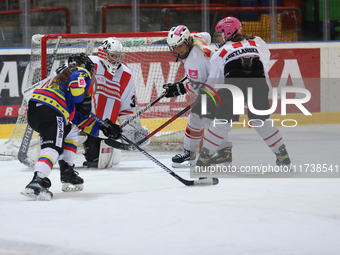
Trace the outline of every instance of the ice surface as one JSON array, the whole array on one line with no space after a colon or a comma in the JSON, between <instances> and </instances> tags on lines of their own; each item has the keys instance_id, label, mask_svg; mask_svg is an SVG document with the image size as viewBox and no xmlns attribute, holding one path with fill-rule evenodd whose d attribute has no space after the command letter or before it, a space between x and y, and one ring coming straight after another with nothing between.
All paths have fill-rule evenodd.
<instances>
[{"instance_id":1,"label":"ice surface","mask_svg":"<svg viewBox=\"0 0 340 255\"><path fill-rule=\"evenodd\" d=\"M31 179L33 172L17 161L0 161L0 254L30 255L53 254L204 254L257 254L261 255L292 254L340 254L340 178L255 178L223 178L217 186L201 187L187 187L160 168L140 153L123 153L121 163L109 170L98 170L78 169L80 176L85 180L83 192L62 193L58 168L54 169L50 176L54 198L50 201L31 201L19 194ZM291 158L294 164L315 163L340 165L340 125L319 125L280 129ZM275 157L254 130L236 130L230 131L230 138L233 142L233 164L238 166L244 164L274 164ZM170 169L171 158L176 152L149 152ZM190 179L189 169L171 169L183 178ZM82 158L76 158L80 163Z\"/></svg>"}]
</instances>

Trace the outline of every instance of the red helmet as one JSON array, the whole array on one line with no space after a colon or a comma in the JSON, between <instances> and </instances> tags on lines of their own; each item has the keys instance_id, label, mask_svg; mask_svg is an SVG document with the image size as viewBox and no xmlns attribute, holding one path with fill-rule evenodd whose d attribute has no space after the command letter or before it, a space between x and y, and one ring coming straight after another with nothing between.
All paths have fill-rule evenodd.
<instances>
[{"instance_id":1,"label":"red helmet","mask_svg":"<svg viewBox=\"0 0 340 255\"><path fill-rule=\"evenodd\" d=\"M241 23L237 18L233 17L226 17L218 22L215 28L215 32L218 33L222 33L225 42L229 41L230 40L237 34L241 34L242 27Z\"/></svg>"}]
</instances>

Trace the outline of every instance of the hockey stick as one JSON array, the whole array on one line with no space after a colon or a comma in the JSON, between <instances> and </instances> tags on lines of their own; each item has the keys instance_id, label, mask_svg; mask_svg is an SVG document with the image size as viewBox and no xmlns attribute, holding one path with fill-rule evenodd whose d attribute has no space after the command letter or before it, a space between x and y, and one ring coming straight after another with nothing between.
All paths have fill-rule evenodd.
<instances>
[{"instance_id":1,"label":"hockey stick","mask_svg":"<svg viewBox=\"0 0 340 255\"><path fill-rule=\"evenodd\" d=\"M188 186L200 186L217 185L220 181L216 178L207 179L191 180L187 180L181 177L174 172L159 161L147 152L131 141L124 136L122 134L121 138L139 151L152 161L159 166L168 173L181 182L185 185ZM91 113L91 116L95 118L96 120L97 121L106 127L108 127L108 125L101 119L95 115Z\"/></svg>"},{"instance_id":2,"label":"hockey stick","mask_svg":"<svg viewBox=\"0 0 340 255\"><path fill-rule=\"evenodd\" d=\"M27 154L30 143L34 132L32 128L27 124L22 142L19 149L18 156L18 160L22 163L30 168L34 168L35 162L30 158L29 158ZM52 56L51 60L48 66L47 67L47 73L45 78L47 78L49 74L50 73L55 59L59 46L60 42L62 38L63 37L59 36L54 50Z\"/></svg>"},{"instance_id":3,"label":"hockey stick","mask_svg":"<svg viewBox=\"0 0 340 255\"><path fill-rule=\"evenodd\" d=\"M169 90L166 90L156 99L152 102L137 113L133 116L120 125L121 128L125 127L127 125L133 121L135 119L145 112L159 101L163 98L164 98L168 91ZM185 77L181 79L180 82L184 82L187 78L188 77Z\"/></svg>"},{"instance_id":4,"label":"hockey stick","mask_svg":"<svg viewBox=\"0 0 340 255\"><path fill-rule=\"evenodd\" d=\"M148 135L141 140L136 143L138 146L143 143L164 128L174 121L193 107L199 103L200 103L200 100L196 100L195 102L185 108L170 119L164 123ZM124 150L134 150L137 148L131 144L124 144L115 140L109 139L108 139L104 142L108 145L113 147L117 149Z\"/></svg>"},{"instance_id":5,"label":"hockey stick","mask_svg":"<svg viewBox=\"0 0 340 255\"><path fill-rule=\"evenodd\" d=\"M163 98L164 98L167 93L167 91L164 91L160 96L148 105L142 109L133 116L121 124L120 127L122 128L126 126L131 123L134 119L138 118L139 116L145 112L155 104Z\"/></svg>"},{"instance_id":6,"label":"hockey stick","mask_svg":"<svg viewBox=\"0 0 340 255\"><path fill-rule=\"evenodd\" d=\"M122 134L122 139L128 143L133 146L139 151L152 161L159 166L168 173L181 182L185 185L188 186L198 186L217 185L220 181L216 178L207 179L191 180L187 180L181 177L174 172L144 150L141 148L136 144L129 140L124 136Z\"/></svg>"}]
</instances>

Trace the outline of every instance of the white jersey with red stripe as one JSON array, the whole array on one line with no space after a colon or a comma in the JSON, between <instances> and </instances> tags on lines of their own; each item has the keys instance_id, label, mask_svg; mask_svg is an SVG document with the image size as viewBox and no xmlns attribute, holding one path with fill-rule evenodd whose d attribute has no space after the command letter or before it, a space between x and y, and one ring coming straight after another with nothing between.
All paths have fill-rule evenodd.
<instances>
[{"instance_id":1,"label":"white jersey with red stripe","mask_svg":"<svg viewBox=\"0 0 340 255\"><path fill-rule=\"evenodd\" d=\"M186 74L190 81L205 83L209 75L210 69L210 59L213 55L215 53L215 49L210 45L211 39L210 34L205 32L194 34L191 36L202 38L206 43L202 46L203 52L198 46L193 46L187 58L182 60ZM194 88L190 82L186 82L185 85L186 91L189 93L197 93Z\"/></svg>"},{"instance_id":2,"label":"white jersey with red stripe","mask_svg":"<svg viewBox=\"0 0 340 255\"><path fill-rule=\"evenodd\" d=\"M95 64L97 85L94 89L95 93L93 97L93 104L92 109L98 117L104 119L108 118L112 121L116 123L117 117L129 114L133 114L135 106L135 87L133 79L131 70L127 66L123 64L118 68L114 76L108 72L100 60L98 56L90 56L90 58L93 62Z\"/></svg>"},{"instance_id":3,"label":"white jersey with red stripe","mask_svg":"<svg viewBox=\"0 0 340 255\"><path fill-rule=\"evenodd\" d=\"M203 32L202 33L192 34L193 38L197 37L202 38L205 42L203 45L201 44L202 51L198 46L194 45L189 54L188 57L182 60L186 74L189 80L190 81L185 83L185 88L188 93L197 93L198 91L193 87L192 82L205 83L209 75L210 71L210 58L215 54L216 50L213 46L210 45L211 41L211 37L209 33ZM189 115L184 140L184 149L191 151L195 151L200 141L203 136L204 130L204 126L208 126L212 120L205 118L201 118L198 114L192 113ZM226 137L224 145L231 146L231 144ZM205 89L211 90L207 88Z\"/></svg>"},{"instance_id":4,"label":"white jersey with red stripe","mask_svg":"<svg viewBox=\"0 0 340 255\"><path fill-rule=\"evenodd\" d=\"M229 62L238 59L242 57L259 57L263 64L266 77L268 77L266 66L268 66L270 57L270 52L265 42L259 37L255 37L254 39L248 40L245 39L239 42L232 42L230 41L224 44L212 57L210 61L210 67L211 69L207 84L214 87L215 84L224 84L224 66Z\"/></svg>"}]
</instances>

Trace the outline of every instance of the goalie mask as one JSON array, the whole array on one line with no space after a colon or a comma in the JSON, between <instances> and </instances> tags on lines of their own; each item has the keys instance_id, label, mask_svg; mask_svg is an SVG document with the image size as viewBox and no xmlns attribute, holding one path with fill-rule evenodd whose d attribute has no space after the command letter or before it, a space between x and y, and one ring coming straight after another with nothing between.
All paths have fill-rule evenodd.
<instances>
[{"instance_id":1,"label":"goalie mask","mask_svg":"<svg viewBox=\"0 0 340 255\"><path fill-rule=\"evenodd\" d=\"M237 18L233 17L226 17L218 22L215 28L214 38L214 42L216 43L218 47L220 47L230 40L237 34L241 34L242 27L241 23Z\"/></svg>"},{"instance_id":2,"label":"goalie mask","mask_svg":"<svg viewBox=\"0 0 340 255\"><path fill-rule=\"evenodd\" d=\"M179 25L179 26L171 28L168 34L167 41L167 43L172 53L176 58L185 59L189 54L193 46L193 39L188 28L187 27L183 25Z\"/></svg>"},{"instance_id":3,"label":"goalie mask","mask_svg":"<svg viewBox=\"0 0 340 255\"><path fill-rule=\"evenodd\" d=\"M115 75L117 69L119 68L122 61L124 57L123 46L121 42L116 38L115 37L111 37L104 40L101 45L98 49L98 56L106 68L108 72L112 74L113 75Z\"/></svg>"}]
</instances>

